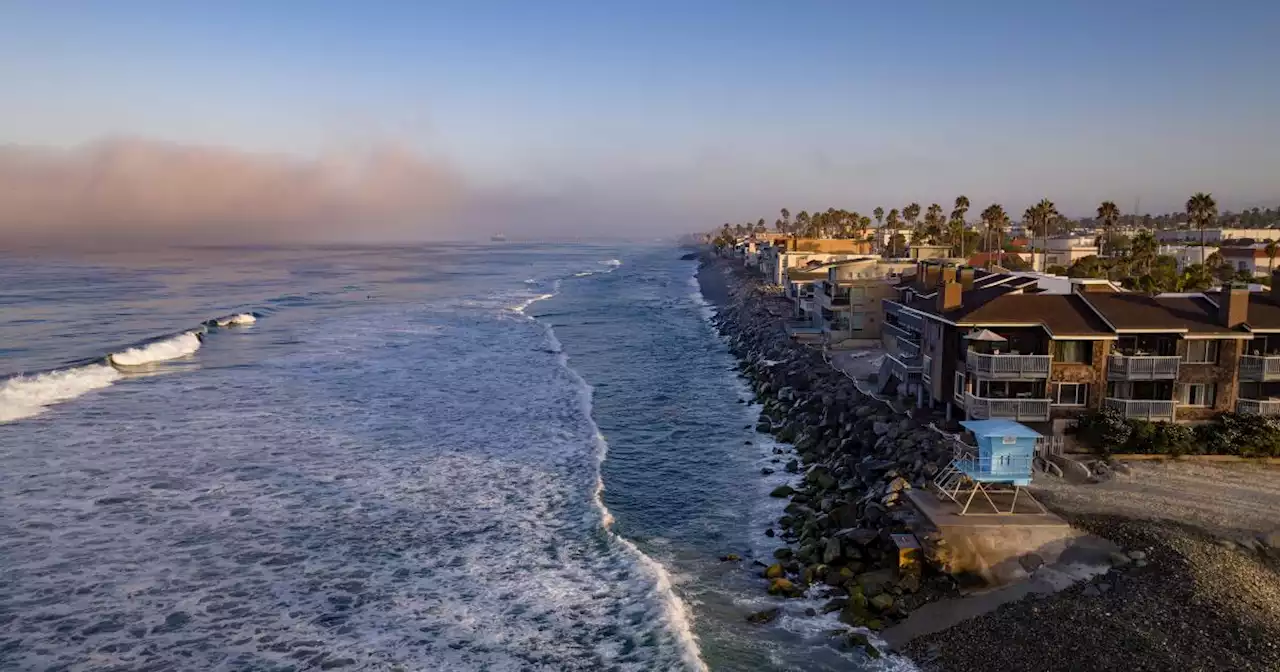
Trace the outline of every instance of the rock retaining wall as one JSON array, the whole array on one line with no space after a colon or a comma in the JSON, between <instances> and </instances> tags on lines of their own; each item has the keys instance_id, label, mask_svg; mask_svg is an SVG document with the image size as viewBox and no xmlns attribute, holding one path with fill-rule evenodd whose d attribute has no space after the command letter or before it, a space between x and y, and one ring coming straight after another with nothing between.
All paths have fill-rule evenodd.
<instances>
[{"instance_id":1,"label":"rock retaining wall","mask_svg":"<svg viewBox=\"0 0 1280 672\"><path fill-rule=\"evenodd\" d=\"M924 487L950 459L952 451L946 439L918 421L859 391L852 380L830 366L818 350L795 342L786 334L785 317L789 314L781 299L732 261L705 258L703 271L729 275L730 298L714 319L763 409L756 428L795 448L784 469L797 475L792 485L777 488L772 496L790 498L784 515L765 533L787 543L775 551L776 562L763 570L771 595L829 597L824 611L839 611L843 623L879 629L899 620L921 603L957 594L957 584L949 572L947 547L908 502L903 491ZM923 546L923 566L919 572L899 571L899 552L890 534L914 533Z\"/></svg>"}]
</instances>

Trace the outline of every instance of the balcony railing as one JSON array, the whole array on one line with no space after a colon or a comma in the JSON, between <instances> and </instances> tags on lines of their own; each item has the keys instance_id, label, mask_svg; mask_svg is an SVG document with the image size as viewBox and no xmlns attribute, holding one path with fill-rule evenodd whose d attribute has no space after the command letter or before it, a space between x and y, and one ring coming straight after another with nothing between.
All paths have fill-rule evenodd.
<instances>
[{"instance_id":1,"label":"balcony railing","mask_svg":"<svg viewBox=\"0 0 1280 672\"><path fill-rule=\"evenodd\" d=\"M1048 421L1051 403L1051 399L1013 398L994 398L978 397L970 393L965 393L965 406L969 416L973 419L980 420L998 418L1011 419L1019 421Z\"/></svg>"},{"instance_id":2,"label":"balcony railing","mask_svg":"<svg viewBox=\"0 0 1280 672\"><path fill-rule=\"evenodd\" d=\"M967 369L979 377L990 379L1042 379L1048 377L1051 357L1046 355L987 354L969 351L966 355Z\"/></svg>"},{"instance_id":3,"label":"balcony railing","mask_svg":"<svg viewBox=\"0 0 1280 672\"><path fill-rule=\"evenodd\" d=\"M1109 357L1108 366L1108 379L1126 381L1165 380L1172 380L1177 378L1179 369L1180 358L1176 356L1130 356L1114 354Z\"/></svg>"},{"instance_id":4,"label":"balcony railing","mask_svg":"<svg viewBox=\"0 0 1280 672\"><path fill-rule=\"evenodd\" d=\"M1107 407L1120 412L1127 418L1172 421L1175 417L1175 402L1171 400L1139 400L1110 398L1105 399Z\"/></svg>"},{"instance_id":5,"label":"balcony railing","mask_svg":"<svg viewBox=\"0 0 1280 672\"><path fill-rule=\"evenodd\" d=\"M1261 356L1257 355L1245 355L1240 358L1240 380L1254 382L1261 382L1280 381L1280 355Z\"/></svg>"},{"instance_id":6,"label":"balcony railing","mask_svg":"<svg viewBox=\"0 0 1280 672\"><path fill-rule=\"evenodd\" d=\"M917 315L909 312L898 302L891 300L884 300L883 305L886 314L893 314L899 323L906 328L919 332L923 332L923 320Z\"/></svg>"},{"instance_id":7,"label":"balcony railing","mask_svg":"<svg viewBox=\"0 0 1280 672\"><path fill-rule=\"evenodd\" d=\"M1239 399L1237 403L1236 411L1241 414L1245 414L1269 416L1275 416L1280 415L1280 400Z\"/></svg>"}]
</instances>

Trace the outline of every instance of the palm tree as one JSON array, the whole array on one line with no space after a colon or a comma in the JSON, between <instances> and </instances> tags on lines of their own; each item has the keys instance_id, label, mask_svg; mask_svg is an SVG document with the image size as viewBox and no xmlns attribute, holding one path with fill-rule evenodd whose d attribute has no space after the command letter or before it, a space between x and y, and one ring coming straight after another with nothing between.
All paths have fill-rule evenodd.
<instances>
[{"instance_id":1,"label":"palm tree","mask_svg":"<svg viewBox=\"0 0 1280 672\"><path fill-rule=\"evenodd\" d=\"M919 237L935 243L941 235L941 230L943 222L942 208L938 203L933 203L928 208L924 217L924 226L922 230L916 233Z\"/></svg>"},{"instance_id":2,"label":"palm tree","mask_svg":"<svg viewBox=\"0 0 1280 672\"><path fill-rule=\"evenodd\" d=\"M860 240L869 244L875 239L870 235L868 233L872 220L870 217L864 216L858 216L856 222Z\"/></svg>"},{"instance_id":3,"label":"palm tree","mask_svg":"<svg viewBox=\"0 0 1280 672\"><path fill-rule=\"evenodd\" d=\"M1004 231L1010 219L1000 204L992 204L982 211L981 218L985 225L988 236L994 233L994 245L988 239L988 253L994 249L1003 250Z\"/></svg>"},{"instance_id":4,"label":"palm tree","mask_svg":"<svg viewBox=\"0 0 1280 672\"><path fill-rule=\"evenodd\" d=\"M884 218L885 212L883 207L878 206L873 210L873 214L878 227L882 226Z\"/></svg>"},{"instance_id":5,"label":"palm tree","mask_svg":"<svg viewBox=\"0 0 1280 672\"><path fill-rule=\"evenodd\" d=\"M899 224L899 210L895 208L889 211L886 218L884 226L888 228L892 232L890 240L891 244L894 240L893 235L898 230ZM893 252L895 259L899 251L895 249Z\"/></svg>"},{"instance_id":6,"label":"palm tree","mask_svg":"<svg viewBox=\"0 0 1280 672\"><path fill-rule=\"evenodd\" d=\"M1197 192L1186 202L1186 211L1191 224L1200 231L1201 243L1201 263L1204 264L1205 227L1214 222L1217 217L1217 205L1209 193Z\"/></svg>"},{"instance_id":7,"label":"palm tree","mask_svg":"<svg viewBox=\"0 0 1280 672\"><path fill-rule=\"evenodd\" d=\"M1268 257L1269 261L1269 277L1274 271L1274 266L1277 255L1280 254L1280 246L1278 246L1275 240L1268 240L1264 248L1264 251Z\"/></svg>"},{"instance_id":8,"label":"palm tree","mask_svg":"<svg viewBox=\"0 0 1280 672\"><path fill-rule=\"evenodd\" d=\"M1060 216L1054 204L1047 199L1042 199L1039 203L1028 208L1024 214L1024 222L1031 227L1033 264L1035 267L1035 242L1034 237L1037 230L1041 231L1043 237L1047 239L1049 223L1056 220Z\"/></svg>"},{"instance_id":9,"label":"palm tree","mask_svg":"<svg viewBox=\"0 0 1280 672\"><path fill-rule=\"evenodd\" d=\"M1110 231L1120 216L1119 210L1115 203L1111 201L1103 201L1097 209L1097 219L1102 223L1103 233L1102 241L1104 245L1110 242ZM1102 255L1105 250L1100 247L1099 254Z\"/></svg>"},{"instance_id":10,"label":"palm tree","mask_svg":"<svg viewBox=\"0 0 1280 672\"><path fill-rule=\"evenodd\" d=\"M1148 229L1138 233L1131 242L1129 254L1134 266L1142 271L1139 275L1148 275L1157 256L1158 244L1153 234Z\"/></svg>"},{"instance_id":11,"label":"palm tree","mask_svg":"<svg viewBox=\"0 0 1280 672\"><path fill-rule=\"evenodd\" d=\"M955 206L951 214L948 227L948 237L950 243L956 251L956 257L964 256L964 237L967 226L965 220L965 216L970 206L970 201L966 196L960 195L955 200Z\"/></svg>"},{"instance_id":12,"label":"palm tree","mask_svg":"<svg viewBox=\"0 0 1280 672\"><path fill-rule=\"evenodd\" d=\"M791 219L790 221L791 214L789 210L785 207L780 210L782 226L779 230L782 233L791 233Z\"/></svg>"}]
</instances>

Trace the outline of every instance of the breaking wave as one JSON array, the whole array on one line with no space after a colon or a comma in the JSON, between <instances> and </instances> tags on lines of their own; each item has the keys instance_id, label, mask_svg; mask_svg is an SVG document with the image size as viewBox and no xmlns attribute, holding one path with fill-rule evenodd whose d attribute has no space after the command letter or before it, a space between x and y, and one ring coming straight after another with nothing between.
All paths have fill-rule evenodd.
<instances>
[{"instance_id":1,"label":"breaking wave","mask_svg":"<svg viewBox=\"0 0 1280 672\"><path fill-rule=\"evenodd\" d=\"M224 316L209 321L199 328L109 354L91 364L78 365L40 373L19 375L0 380L0 423L13 422L38 415L50 406L75 399L93 391L108 387L131 369L189 356L199 351L207 326L242 326L256 323L256 314L247 312Z\"/></svg>"},{"instance_id":2,"label":"breaking wave","mask_svg":"<svg viewBox=\"0 0 1280 672\"><path fill-rule=\"evenodd\" d=\"M17 376L0 383L0 423L16 421L37 415L49 406L81 396L92 391L110 386L121 374L113 367L101 364L95 364L29 376Z\"/></svg>"},{"instance_id":3,"label":"breaking wave","mask_svg":"<svg viewBox=\"0 0 1280 672\"><path fill-rule=\"evenodd\" d=\"M622 265L621 261L617 259L610 259L600 262L604 265L608 266L617 267Z\"/></svg>"},{"instance_id":4,"label":"breaking wave","mask_svg":"<svg viewBox=\"0 0 1280 672\"><path fill-rule=\"evenodd\" d=\"M212 322L217 327L240 326L254 324L257 320L256 316L252 313L241 313L218 318Z\"/></svg>"},{"instance_id":5,"label":"breaking wave","mask_svg":"<svg viewBox=\"0 0 1280 672\"><path fill-rule=\"evenodd\" d=\"M175 359L193 354L200 348L202 336L201 332L189 331L169 338L109 355L107 360L113 365L123 367L135 367Z\"/></svg>"}]
</instances>

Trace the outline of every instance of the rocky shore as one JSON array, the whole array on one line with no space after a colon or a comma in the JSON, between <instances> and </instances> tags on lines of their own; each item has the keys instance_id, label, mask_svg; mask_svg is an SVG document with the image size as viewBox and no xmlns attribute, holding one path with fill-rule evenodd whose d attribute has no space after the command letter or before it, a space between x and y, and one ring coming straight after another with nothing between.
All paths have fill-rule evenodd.
<instances>
[{"instance_id":1,"label":"rocky shore","mask_svg":"<svg viewBox=\"0 0 1280 672\"><path fill-rule=\"evenodd\" d=\"M762 408L756 429L792 446L777 458L779 468L796 475L791 485L778 486L771 496L790 499L783 516L764 533L779 540L772 563L761 569L769 594L826 598L824 612L836 612L845 624L877 630L899 622L913 609L926 602L957 594L957 584L947 569L947 549L939 537L930 533L904 495L907 490L924 487L950 459L952 451L943 436L923 423L862 392L851 379L829 365L819 351L796 343L786 334L785 321L791 310L788 302L725 261L705 259L701 279L704 295L721 306L714 322L740 361L739 368ZM899 572L899 552L893 534L913 534L923 545L914 571ZM862 646L866 640L852 634L851 643ZM766 615L755 615L755 620L768 620Z\"/></svg>"},{"instance_id":2,"label":"rocky shore","mask_svg":"<svg viewBox=\"0 0 1280 672\"><path fill-rule=\"evenodd\" d=\"M772 560L760 567L763 587L776 596L826 598L824 611L836 612L847 625L877 630L895 623L926 602L960 595L959 586L948 569L948 550L903 498L909 488L923 488L950 458L951 449L922 413L911 417L859 391L852 380L826 363L820 352L790 340L784 327L792 306L735 263L706 256L698 275L705 296L720 307L715 321L763 409L756 428L793 447L778 449L777 466L796 476L771 494L790 500L784 514L765 534L779 541ZM1129 548L1112 572L1053 595L1033 595L904 646L904 652L926 670L1139 670L1280 669L1280 551L1265 544L1245 548L1182 525L1073 511L1048 503L1075 526ZM899 555L891 534L914 534L923 545L919 576L898 573ZM847 645L866 647L869 655L879 655L856 630L841 634ZM749 616L753 622L767 622L772 616L768 611Z\"/></svg>"}]
</instances>

